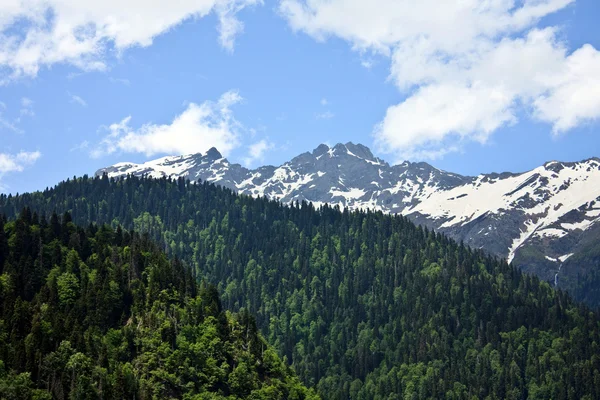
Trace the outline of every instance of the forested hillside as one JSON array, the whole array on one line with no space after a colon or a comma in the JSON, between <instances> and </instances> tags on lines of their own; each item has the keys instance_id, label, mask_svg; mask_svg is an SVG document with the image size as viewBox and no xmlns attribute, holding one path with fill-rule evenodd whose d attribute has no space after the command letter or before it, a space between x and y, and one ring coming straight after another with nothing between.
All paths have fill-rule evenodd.
<instances>
[{"instance_id":1,"label":"forested hillside","mask_svg":"<svg viewBox=\"0 0 600 400\"><path fill-rule=\"evenodd\" d=\"M600 398L600 332L598 315L574 303L568 295L480 251L467 249L444 236L413 225L404 217L372 212L351 213L326 206L318 210L305 203L288 207L274 201L234 195L231 191L205 183L193 185L181 180L133 178L117 181L86 177L70 180L44 192L0 197L0 211L14 217L26 204L39 213L71 212L76 223L105 222L149 233L172 256L177 256L192 266L195 274L218 286L224 308L234 311L244 308L256 316L258 326L267 339L294 368L305 384L316 386L322 397L330 399L416 399L420 398L481 399L589 399Z\"/></svg>"},{"instance_id":2,"label":"forested hillside","mask_svg":"<svg viewBox=\"0 0 600 400\"><path fill-rule=\"evenodd\" d=\"M368 209L407 216L411 221L445 234L474 248L481 248L493 255L506 258L524 271L551 282L592 307L600 307L599 287L600 261L596 250L600 234L600 158L592 158L576 162L551 161L523 173L496 173L465 176L438 169L424 162L408 162L392 165L373 155L368 147L348 142L330 146L323 144L312 151L303 153L279 166L263 166L253 170L231 163L214 148L205 153L164 157L141 164L122 162L95 172L100 176L104 173L116 178L128 175L181 178L211 182L251 196L262 196L285 203L304 200L319 204L339 205L353 210Z\"/></svg>"},{"instance_id":3,"label":"forested hillside","mask_svg":"<svg viewBox=\"0 0 600 400\"><path fill-rule=\"evenodd\" d=\"M86 229L77 228L67 213L61 219L53 214L48 221L25 209L18 219L6 222L0 217L0 399L11 399L314 399L318 397L306 389L257 332L255 321L248 312L233 314L223 310L215 286L197 284L191 270L176 260L170 261L148 239L132 233L91 225Z\"/></svg>"}]
</instances>

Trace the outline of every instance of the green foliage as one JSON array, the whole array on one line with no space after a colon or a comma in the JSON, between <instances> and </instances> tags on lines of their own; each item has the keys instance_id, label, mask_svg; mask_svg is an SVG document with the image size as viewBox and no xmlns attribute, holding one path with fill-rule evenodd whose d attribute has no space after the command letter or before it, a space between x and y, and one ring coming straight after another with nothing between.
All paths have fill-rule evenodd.
<instances>
[{"instance_id":1,"label":"green foliage","mask_svg":"<svg viewBox=\"0 0 600 400\"><path fill-rule=\"evenodd\" d=\"M76 222L86 225L95 221L141 227L169 253L191 265L193 274L215 285L222 294L221 303L207 291L204 302L190 302L190 307L201 315L213 315L222 307L238 313L233 331L242 340L241 347L266 359L262 341L253 339L259 330L306 384L315 387L324 399L449 399L549 398L556 399L600 398L600 331L598 314L572 301L568 295L480 251L459 245L444 236L413 225L406 218L368 211L352 213L327 206L317 210L307 202L285 206L273 201L234 195L231 191L206 183L192 185L182 180L134 178L116 181L100 177L73 179L45 192L0 198L0 212L15 216L27 204L38 212L71 211ZM276 379L268 387L255 387L252 372L243 379L241 372L256 365L242 357L227 370L227 379L223 378L223 359L207 355L218 351L218 335L228 323L217 318L212 330L205 325L201 334L186 330L186 340L205 342L206 346L188 346L178 325L170 322L177 315L170 307L174 293L160 283L172 273L163 268L146 275L144 288L131 285L131 293L152 298L144 303L158 316L135 349L146 346L148 357L143 364L158 365L157 354L164 358L178 345L178 354L190 354L190 364L211 372L199 380L210 387L224 381L245 396L280 396ZM184 360L176 358L177 370L160 369L160 374L146 375L135 384L146 393L169 396L189 367ZM124 249L121 276L142 277L138 268L148 256L145 250L135 249L133 259ZM93 266L112 256L92 257L81 255L84 264L98 271L93 285L107 285L108 277L125 288L129 283ZM110 299L103 312L88 317L128 323ZM28 311L15 303L13 314L27 321ZM95 250L94 242L79 241L82 252ZM82 268L81 289L89 285ZM47 258L58 257L49 246ZM138 326L140 319L133 319L129 326ZM294 389L282 397L294 398ZM164 307L152 308L157 299ZM15 225L6 231L26 229ZM128 304L127 296L116 303Z\"/></svg>"},{"instance_id":2,"label":"green foliage","mask_svg":"<svg viewBox=\"0 0 600 400\"><path fill-rule=\"evenodd\" d=\"M78 296L79 288L79 282L77 278L73 273L69 272L65 272L58 277L56 282L60 304L64 306L71 305L74 303Z\"/></svg>"},{"instance_id":3,"label":"green foliage","mask_svg":"<svg viewBox=\"0 0 600 400\"><path fill-rule=\"evenodd\" d=\"M0 279L0 399L16 399L220 399L316 399L317 395L305 388L258 333L252 316L247 313L237 315L223 310L217 291L213 286L196 282L189 269L177 260L169 261L152 242L136 233L91 225L85 230L76 227L66 214L62 220L53 215L50 224L25 210L12 224L0 224L9 244L3 252L3 272Z\"/></svg>"},{"instance_id":4,"label":"green foliage","mask_svg":"<svg viewBox=\"0 0 600 400\"><path fill-rule=\"evenodd\" d=\"M442 268L436 263L431 263L421 271L421 275L426 278L431 279L433 279L438 278L442 271Z\"/></svg>"}]
</instances>

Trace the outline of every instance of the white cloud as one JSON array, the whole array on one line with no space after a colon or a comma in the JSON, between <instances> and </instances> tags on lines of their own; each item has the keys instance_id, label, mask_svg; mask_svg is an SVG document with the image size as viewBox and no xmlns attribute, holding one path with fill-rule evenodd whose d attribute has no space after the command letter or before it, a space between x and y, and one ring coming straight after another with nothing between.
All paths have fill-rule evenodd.
<instances>
[{"instance_id":1,"label":"white cloud","mask_svg":"<svg viewBox=\"0 0 600 400\"><path fill-rule=\"evenodd\" d=\"M330 111L324 111L326 112L318 113L316 114L316 118L319 119L331 119L336 115Z\"/></svg>"},{"instance_id":2,"label":"white cloud","mask_svg":"<svg viewBox=\"0 0 600 400\"><path fill-rule=\"evenodd\" d=\"M142 153L148 156L159 154L188 154L206 151L212 147L216 147L222 154L226 155L233 149L239 146L241 125L236 121L232 114L231 107L243 100L237 91L229 91L222 95L217 102L207 101L201 104L190 103L182 114L178 115L170 124L158 125L149 123L142 126L138 129L131 128L130 123L132 117L128 116L118 123L114 123L105 128L109 132L95 149L90 153L94 157L99 157L117 152L132 153Z\"/></svg>"},{"instance_id":3,"label":"white cloud","mask_svg":"<svg viewBox=\"0 0 600 400\"><path fill-rule=\"evenodd\" d=\"M41 153L37 151L35 152L28 152L22 151L16 154L0 153L0 177L7 173L14 172L21 172L27 167L33 164L41 157Z\"/></svg>"},{"instance_id":4,"label":"white cloud","mask_svg":"<svg viewBox=\"0 0 600 400\"><path fill-rule=\"evenodd\" d=\"M586 121L596 120L600 118L600 53L590 45L586 45L576 51L567 58L563 66L564 70L551 77L552 81L548 84L552 88L534 100L535 117L553 124L553 130L555 134L566 131Z\"/></svg>"},{"instance_id":5,"label":"white cloud","mask_svg":"<svg viewBox=\"0 0 600 400\"><path fill-rule=\"evenodd\" d=\"M457 151L465 141L485 142L493 132L503 126L516 123L519 109L524 109L537 119L551 123L555 132L563 132L581 123L600 117L600 53L588 44L569 54L566 44L559 40L556 28L537 29L540 18L571 5L575 0L524 0L518 3L512 0L468 0L457 2L430 0L413 1L403 0L282 0L280 10L293 29L305 32L319 41L334 36L347 40L359 53L375 52L390 58L390 78L406 96L402 102L388 108L385 117L374 129L375 140L381 151L410 157L415 155L437 157L449 151Z\"/></svg>"},{"instance_id":6,"label":"white cloud","mask_svg":"<svg viewBox=\"0 0 600 400\"><path fill-rule=\"evenodd\" d=\"M123 78L119 78L109 77L109 81L112 83L118 83L122 84L126 86L129 86L131 82L130 81L129 79Z\"/></svg>"},{"instance_id":7,"label":"white cloud","mask_svg":"<svg viewBox=\"0 0 600 400\"><path fill-rule=\"evenodd\" d=\"M87 102L82 98L80 96L69 93L67 94L70 96L71 100L72 103L76 103L84 107L87 107Z\"/></svg>"},{"instance_id":8,"label":"white cloud","mask_svg":"<svg viewBox=\"0 0 600 400\"><path fill-rule=\"evenodd\" d=\"M274 144L267 139L263 139L248 146L248 155L243 160L245 165L248 166L252 165L255 161L263 161L265 153L270 150L274 149Z\"/></svg>"},{"instance_id":9,"label":"white cloud","mask_svg":"<svg viewBox=\"0 0 600 400\"><path fill-rule=\"evenodd\" d=\"M514 32L528 27L544 16L563 8L575 0L524 0L520 7L510 0L474 0L454 1L422 0L417 2L409 0L374 0L367 2L360 0L281 0L280 11L288 20L293 29L303 31L319 40L323 40L330 36L336 36L351 42L359 50L376 50L387 55L400 44L409 45L423 40L436 47L431 49L454 54L472 48L472 43L480 38L493 38L508 32Z\"/></svg>"},{"instance_id":10,"label":"white cloud","mask_svg":"<svg viewBox=\"0 0 600 400\"><path fill-rule=\"evenodd\" d=\"M469 138L484 143L491 133L504 124L514 122L515 118L510 109L512 98L504 92L479 84L475 84L469 87L456 84L438 84L421 88L404 102L388 108L384 120L375 128L375 139L380 148L389 148L399 153L401 157L413 159L416 154L428 155L450 135L454 136L459 142ZM420 153L419 149L429 149ZM446 153L441 153L433 151L437 155Z\"/></svg>"},{"instance_id":11,"label":"white cloud","mask_svg":"<svg viewBox=\"0 0 600 400\"><path fill-rule=\"evenodd\" d=\"M83 70L102 70L106 68L106 56L113 48L117 53L134 46L150 46L155 37L168 31L185 20L203 17L214 11L219 20L220 43L228 50L232 50L235 36L243 30L243 24L235 18L237 13L247 6L260 4L261 0L181 0L168 2L156 0L128 0L126 6L122 1L112 0L95 1L91 0L9 0L0 2L0 70L9 71L4 76L0 75L0 84L24 76L35 77L41 67L59 63L71 64Z\"/></svg>"},{"instance_id":12,"label":"white cloud","mask_svg":"<svg viewBox=\"0 0 600 400\"><path fill-rule=\"evenodd\" d=\"M329 103L327 99L326 98L322 98L320 102L321 105L323 106L327 106Z\"/></svg>"}]
</instances>

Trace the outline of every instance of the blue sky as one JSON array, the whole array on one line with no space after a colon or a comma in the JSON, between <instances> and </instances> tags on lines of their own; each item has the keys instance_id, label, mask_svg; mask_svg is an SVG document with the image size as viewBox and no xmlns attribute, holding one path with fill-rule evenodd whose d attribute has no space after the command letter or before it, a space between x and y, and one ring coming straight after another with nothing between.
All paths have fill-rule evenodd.
<instances>
[{"instance_id":1,"label":"blue sky","mask_svg":"<svg viewBox=\"0 0 600 400\"><path fill-rule=\"evenodd\" d=\"M46 2L31 0L0 5L0 189L12 193L42 189L74 175L93 174L96 169L121 161L140 162L170 154L197 152L216 146L232 161L253 166L281 163L324 142L330 144L351 141L369 146L377 155L394 164L406 158L427 161L439 168L463 174L527 170L553 159L572 161L600 155L600 27L600 4L597 0L469 1L441 6L389 0L364 1L352 0L281 0L217 0L183 1L174 11L168 2L131 2L131 11L124 12L119 2L107 0L102 8L88 1Z\"/></svg>"}]
</instances>

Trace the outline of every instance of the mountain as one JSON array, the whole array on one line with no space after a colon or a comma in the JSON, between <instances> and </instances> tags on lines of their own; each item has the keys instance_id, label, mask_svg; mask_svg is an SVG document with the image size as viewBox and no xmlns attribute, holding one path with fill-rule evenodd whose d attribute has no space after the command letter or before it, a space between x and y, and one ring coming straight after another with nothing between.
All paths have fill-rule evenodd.
<instances>
[{"instance_id":1,"label":"mountain","mask_svg":"<svg viewBox=\"0 0 600 400\"><path fill-rule=\"evenodd\" d=\"M37 349L55 348L64 337L98 367L91 376L105 389L108 382L130 381L132 372L141 384L159 387L156 395L137 398L180 398L181 391L200 386L248 391L255 385L276 386L248 399L297 399L280 391L282 379L273 379L273 354L253 339L253 325L248 323L246 310L256 317L256 327L306 385L316 388L323 399L600 399L600 315L573 301L568 294L478 249L468 248L441 234L414 224L403 216L370 211L347 212L326 205L316 210L310 203L285 205L278 201L237 195L231 190L206 182L132 177L115 181L104 176L70 179L44 191L11 196L0 195L0 214L11 218L0 231L0 300L8 292L10 302L0 317L0 359L34 371L42 369L42 382L69 388L80 368L90 364L85 359L59 349L41 365ZM214 290L208 301L182 296L190 275L216 286L224 309L240 314L237 322L220 331L225 321L210 314L217 304ZM118 231L121 225L157 242L173 261L125 238L136 235ZM27 222L27 205L38 215L51 216L48 223L40 216L40 227L14 222L21 214ZM116 226L82 235L72 224L88 227L91 222ZM0 388L19 381L0 369ZM59 360L67 360L66 374L51 374ZM230 354L237 366L206 355L212 349L229 361ZM71 213L73 221L51 217L53 211ZM190 317L198 314L209 315L200 326ZM214 324L229 342L215 340ZM224 398L203 393L189 399ZM165 396L164 387L180 389ZM122 376L112 365L123 363ZM107 368L112 379L100 380ZM8 342L12 347L3 354L1 348ZM131 312L120 307L132 303ZM41 234L44 251L38 251ZM139 349L148 349L140 359ZM80 277L77 285L70 274Z\"/></svg>"},{"instance_id":2,"label":"mountain","mask_svg":"<svg viewBox=\"0 0 600 400\"><path fill-rule=\"evenodd\" d=\"M97 176L106 173L112 178L129 175L159 177L183 177L192 181L200 180L219 184L242 194L265 197L286 203L305 200L318 206L326 203L352 209L371 209L407 216L413 221L443 233L474 248L482 248L497 256L506 258L522 268L575 293L595 265L600 271L600 252L595 245L600 237L600 170L600 159L595 158L573 163L553 161L525 173L495 173L469 177L440 170L424 162L392 165L374 156L368 148L360 144L346 143L332 147L322 144L311 152L304 153L278 167L265 166L252 170L230 163L214 148L203 154L162 158L142 164L122 163L97 171Z\"/></svg>"}]
</instances>

